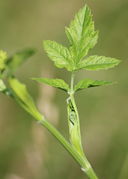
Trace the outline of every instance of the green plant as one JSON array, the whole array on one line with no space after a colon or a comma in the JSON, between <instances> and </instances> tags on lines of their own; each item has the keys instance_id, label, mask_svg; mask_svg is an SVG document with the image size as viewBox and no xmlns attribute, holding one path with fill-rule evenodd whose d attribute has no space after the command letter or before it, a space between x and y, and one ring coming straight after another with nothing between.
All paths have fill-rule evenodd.
<instances>
[{"instance_id":1,"label":"green plant","mask_svg":"<svg viewBox=\"0 0 128 179\"><path fill-rule=\"evenodd\" d=\"M19 81L14 75L15 70L28 58L36 52L31 49L24 50L15 54L11 57L7 56L6 52L0 50L0 91L14 99L23 108L30 114L42 125L49 130L52 135L59 141L72 156L80 166L83 172L91 179L96 179L98 178L95 173L85 155L83 149L81 139L80 127L79 116L77 108L74 97L75 93L83 89L105 85L113 84L111 83L113 82L98 80L84 79L74 85L75 74L81 69L90 70L90 71L108 69L114 67L120 63L120 61L116 59L108 57L94 55L88 57L87 55L89 50L94 47L97 42L98 36L98 32L94 28L94 23L92 19L92 15L89 8L86 4L75 16L69 27L65 29L67 37L69 41L69 47L64 47L64 46L53 41L44 41L44 48L47 53L49 57L54 63L56 67L60 68L64 68L71 73L71 82L69 86L64 80L60 79L37 78L33 78L33 80L58 88L64 91L68 94L67 103L68 120L69 130L70 142L63 137L58 130L53 127L44 116L40 113L35 105L31 96L27 90L26 86Z\"/></svg>"}]
</instances>

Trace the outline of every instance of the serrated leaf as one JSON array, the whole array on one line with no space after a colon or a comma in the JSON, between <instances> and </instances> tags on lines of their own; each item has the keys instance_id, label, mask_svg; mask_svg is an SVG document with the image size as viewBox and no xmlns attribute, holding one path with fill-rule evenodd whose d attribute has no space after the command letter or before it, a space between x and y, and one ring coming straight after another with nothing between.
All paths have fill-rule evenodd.
<instances>
[{"instance_id":1,"label":"serrated leaf","mask_svg":"<svg viewBox=\"0 0 128 179\"><path fill-rule=\"evenodd\" d=\"M16 53L12 56L7 59L7 65L9 70L12 71L13 71L23 63L36 52L35 51L34 49L26 49L24 50L23 50L19 52Z\"/></svg>"},{"instance_id":2,"label":"serrated leaf","mask_svg":"<svg viewBox=\"0 0 128 179\"><path fill-rule=\"evenodd\" d=\"M106 85L110 85L114 83L109 81L98 80L84 79L85 80L81 80L74 88L76 92L77 91L88 88L101 86Z\"/></svg>"},{"instance_id":3,"label":"serrated leaf","mask_svg":"<svg viewBox=\"0 0 128 179\"><path fill-rule=\"evenodd\" d=\"M113 58L101 56L98 56L94 55L96 56L91 56L84 60L78 64L77 69L81 69L92 70L92 71L106 69L112 68L116 66L120 63L120 60Z\"/></svg>"},{"instance_id":4,"label":"serrated leaf","mask_svg":"<svg viewBox=\"0 0 128 179\"><path fill-rule=\"evenodd\" d=\"M26 85L25 85L19 81L15 78L14 77L10 77L8 81L9 81L10 86L12 90L12 94L13 94L15 98L18 102L25 110L31 114L31 115L36 116L40 118L40 115L35 105L33 100L26 87Z\"/></svg>"},{"instance_id":5,"label":"serrated leaf","mask_svg":"<svg viewBox=\"0 0 128 179\"><path fill-rule=\"evenodd\" d=\"M60 79L56 79L42 78L33 78L34 81L35 79L35 81L43 83L48 85L54 87L58 88L62 90L67 91L69 90L69 86L64 80Z\"/></svg>"},{"instance_id":6,"label":"serrated leaf","mask_svg":"<svg viewBox=\"0 0 128 179\"><path fill-rule=\"evenodd\" d=\"M98 37L98 33L94 28L94 23L92 19L92 16L91 11L87 5L85 5L82 9L81 8L77 14L76 14L74 19L71 23L69 27L70 28L66 28L66 34L70 42L71 47L70 49L74 57L74 59L76 63L80 61L82 58L86 56L89 50L90 49L94 47L97 42Z\"/></svg>"},{"instance_id":7,"label":"serrated leaf","mask_svg":"<svg viewBox=\"0 0 128 179\"><path fill-rule=\"evenodd\" d=\"M47 53L49 57L55 64L58 68L65 68L70 71L72 71L72 66L73 62L69 51L67 48L56 42L47 40L45 42L44 40L43 46L44 44L44 49Z\"/></svg>"}]
</instances>

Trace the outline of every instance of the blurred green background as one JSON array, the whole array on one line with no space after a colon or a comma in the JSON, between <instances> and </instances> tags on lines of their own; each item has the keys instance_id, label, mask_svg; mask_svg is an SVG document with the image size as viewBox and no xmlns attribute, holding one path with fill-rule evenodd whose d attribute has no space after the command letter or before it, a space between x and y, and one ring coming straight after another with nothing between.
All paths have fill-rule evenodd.
<instances>
[{"instance_id":1,"label":"blurred green background","mask_svg":"<svg viewBox=\"0 0 128 179\"><path fill-rule=\"evenodd\" d=\"M90 89L78 93L76 97L81 119L81 128L84 148L88 158L93 166L100 179L128 179L128 89L128 13L128 0L86 0L92 10L94 17L96 29L100 30L98 43L94 49L89 53L114 57L122 59L122 63L117 67L108 71L90 72L81 71L78 75L76 81L85 78L100 79L118 81L118 84L112 86ZM66 45L67 41L64 31L64 27L68 25L71 20L80 7L82 7L85 1L81 0L0 0L0 48L7 51L9 55L26 47L33 47L37 49L37 53L18 70L17 75L21 80L27 84L39 108L62 133L66 137L68 137L68 132L66 110L66 95L62 92L47 86L37 84L30 79L32 77L53 77L62 78L69 83L70 74L64 70L56 69L51 61L47 57L42 48L42 41L48 39L57 41ZM45 129L41 127L13 101L0 93L0 179L82 179L86 178L75 162L61 146Z\"/></svg>"}]
</instances>

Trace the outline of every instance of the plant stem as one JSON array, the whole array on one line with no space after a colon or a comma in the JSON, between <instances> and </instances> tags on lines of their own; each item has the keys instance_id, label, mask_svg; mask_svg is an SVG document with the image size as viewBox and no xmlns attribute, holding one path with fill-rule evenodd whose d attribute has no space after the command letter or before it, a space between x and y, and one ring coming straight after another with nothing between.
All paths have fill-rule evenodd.
<instances>
[{"instance_id":1,"label":"plant stem","mask_svg":"<svg viewBox=\"0 0 128 179\"><path fill-rule=\"evenodd\" d=\"M44 116L43 116L38 112L34 112L34 113L29 110L31 109L26 110L26 107L23 106L26 105L22 103L19 99L19 98L14 97L14 95L10 96L17 101L21 107L23 107L27 112L33 116L38 123L42 125L57 139L60 143L70 154L76 161L80 166L82 170L83 171L85 172L89 179L98 179L95 174L95 173L90 165L88 161L85 157L82 157L74 147L68 142L54 126L46 120Z\"/></svg>"},{"instance_id":2,"label":"plant stem","mask_svg":"<svg viewBox=\"0 0 128 179\"><path fill-rule=\"evenodd\" d=\"M72 72L71 77L71 93L74 93L74 84L75 74L76 73Z\"/></svg>"},{"instance_id":3,"label":"plant stem","mask_svg":"<svg viewBox=\"0 0 128 179\"><path fill-rule=\"evenodd\" d=\"M82 157L74 147L66 140L54 126L47 121L49 120L44 119L44 117L37 115L39 116L34 116L38 122L39 123L45 127L61 144L71 155L76 161L80 166L82 170L83 171L85 172L89 179L98 179L95 173L90 164L86 158L87 157Z\"/></svg>"}]
</instances>

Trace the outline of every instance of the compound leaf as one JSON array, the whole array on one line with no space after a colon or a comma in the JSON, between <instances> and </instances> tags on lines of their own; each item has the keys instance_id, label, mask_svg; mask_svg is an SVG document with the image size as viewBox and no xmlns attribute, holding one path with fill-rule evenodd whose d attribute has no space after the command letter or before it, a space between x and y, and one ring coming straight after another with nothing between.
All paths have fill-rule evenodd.
<instances>
[{"instance_id":1,"label":"compound leaf","mask_svg":"<svg viewBox=\"0 0 128 179\"><path fill-rule=\"evenodd\" d=\"M93 55L95 56L91 56L84 60L78 64L77 69L81 69L92 70L92 71L97 70L107 69L112 68L116 66L120 63L120 60L113 58L101 56L99 56Z\"/></svg>"},{"instance_id":2,"label":"compound leaf","mask_svg":"<svg viewBox=\"0 0 128 179\"><path fill-rule=\"evenodd\" d=\"M47 53L49 58L53 61L58 68L65 68L70 71L72 71L73 66L72 62L72 58L69 50L67 50L69 49L56 42L48 40L46 40L45 42L44 40L43 46L44 44L44 49Z\"/></svg>"},{"instance_id":3,"label":"compound leaf","mask_svg":"<svg viewBox=\"0 0 128 179\"><path fill-rule=\"evenodd\" d=\"M70 46L71 45L70 49L74 57L74 61L77 62L79 62L82 58L86 56L89 50L90 49L94 47L97 42L98 37L98 33L94 28L94 23L92 19L92 16L91 11L87 5L85 5L82 9L81 8L77 14L76 14L74 19L71 23L69 27L66 27L66 34L70 42Z\"/></svg>"},{"instance_id":4,"label":"compound leaf","mask_svg":"<svg viewBox=\"0 0 128 179\"><path fill-rule=\"evenodd\" d=\"M109 81L97 80L85 79L83 80L82 80L76 85L74 89L76 90L74 91L77 91L88 88L101 86L106 85L110 85L114 83Z\"/></svg>"},{"instance_id":5,"label":"compound leaf","mask_svg":"<svg viewBox=\"0 0 128 179\"><path fill-rule=\"evenodd\" d=\"M40 82L48 85L51 86L58 88L62 90L67 91L69 90L69 86L64 80L60 79L56 79L42 78L33 78L33 80L37 80L35 81Z\"/></svg>"}]
</instances>

